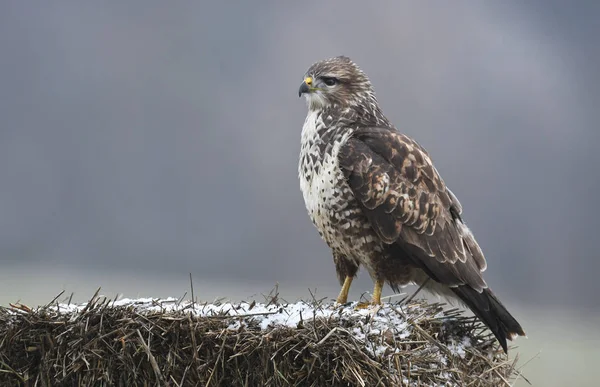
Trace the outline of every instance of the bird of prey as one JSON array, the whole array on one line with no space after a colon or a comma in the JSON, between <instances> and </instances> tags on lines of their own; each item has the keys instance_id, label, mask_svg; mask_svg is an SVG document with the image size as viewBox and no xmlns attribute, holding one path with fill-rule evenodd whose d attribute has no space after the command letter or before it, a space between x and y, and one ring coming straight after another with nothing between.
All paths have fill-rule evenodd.
<instances>
[{"instance_id":1,"label":"bird of prey","mask_svg":"<svg viewBox=\"0 0 600 387\"><path fill-rule=\"evenodd\" d=\"M301 148L298 169L301 189L307 210L320 235L331 249L337 274L342 287L336 302L346 304L350 286L360 266L367 270L375 284L371 304L380 304L382 287L386 282L395 291L409 284L417 284L434 293L462 301L490 329L507 353L507 340L525 334L521 326L496 297L481 276L487 265L482 251L462 217L462 206L440 176L427 152L416 142L399 131L384 115L379 105L369 78L355 63L344 55L315 62L306 72L299 89L299 96L305 95L308 111L301 133Z\"/></svg>"}]
</instances>

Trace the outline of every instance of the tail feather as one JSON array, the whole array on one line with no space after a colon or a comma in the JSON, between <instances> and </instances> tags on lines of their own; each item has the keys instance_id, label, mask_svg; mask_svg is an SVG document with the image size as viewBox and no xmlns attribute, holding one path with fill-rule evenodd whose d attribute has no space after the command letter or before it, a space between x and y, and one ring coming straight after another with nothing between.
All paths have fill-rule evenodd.
<instances>
[{"instance_id":1,"label":"tail feather","mask_svg":"<svg viewBox=\"0 0 600 387\"><path fill-rule=\"evenodd\" d=\"M505 353L508 353L507 344L507 339L511 340L517 336L525 336L524 330L512 315L508 311L489 288L484 289L481 293L466 285L450 288L473 312L490 330L498 340Z\"/></svg>"}]
</instances>

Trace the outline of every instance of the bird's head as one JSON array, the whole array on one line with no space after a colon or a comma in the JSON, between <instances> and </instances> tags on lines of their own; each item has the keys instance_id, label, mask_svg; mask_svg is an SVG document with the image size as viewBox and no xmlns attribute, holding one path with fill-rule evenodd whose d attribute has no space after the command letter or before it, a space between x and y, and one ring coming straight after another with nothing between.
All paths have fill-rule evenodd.
<instances>
[{"instance_id":1,"label":"bird's head","mask_svg":"<svg viewBox=\"0 0 600 387\"><path fill-rule=\"evenodd\" d=\"M322 109L330 107L350 108L367 105L375 101L375 97L370 81L364 72L352 61L348 57L341 56L319 61L310 66L299 89L299 96L305 95L309 109L314 110Z\"/></svg>"}]
</instances>

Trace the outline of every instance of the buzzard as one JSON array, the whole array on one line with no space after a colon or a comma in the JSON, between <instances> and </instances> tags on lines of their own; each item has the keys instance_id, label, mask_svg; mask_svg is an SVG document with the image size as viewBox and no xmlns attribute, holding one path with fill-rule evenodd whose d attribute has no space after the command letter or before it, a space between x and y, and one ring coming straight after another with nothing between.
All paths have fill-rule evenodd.
<instances>
[{"instance_id":1,"label":"buzzard","mask_svg":"<svg viewBox=\"0 0 600 387\"><path fill-rule=\"evenodd\" d=\"M489 288L482 276L486 268L486 260L472 233L463 220L461 204L441 178L428 154L419 144L396 129L382 112L368 76L348 57L339 56L314 63L307 71L299 89L299 96L306 96L308 111L302 130L299 169L300 186L308 213L320 235L331 249L337 274L342 287L336 302L346 304L350 286L361 265L367 270L375 284L371 304L380 304L382 287L386 283L395 291L409 284L417 284L434 293L459 300L472 310L476 316L484 322L507 353L507 340L526 333Z\"/></svg>"}]
</instances>

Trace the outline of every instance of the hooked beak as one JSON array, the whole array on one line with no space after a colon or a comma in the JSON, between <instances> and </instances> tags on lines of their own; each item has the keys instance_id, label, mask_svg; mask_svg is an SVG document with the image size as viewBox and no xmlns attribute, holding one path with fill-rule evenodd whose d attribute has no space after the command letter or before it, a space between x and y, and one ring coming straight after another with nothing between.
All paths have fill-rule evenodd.
<instances>
[{"instance_id":1,"label":"hooked beak","mask_svg":"<svg viewBox=\"0 0 600 387\"><path fill-rule=\"evenodd\" d=\"M299 89L299 97L303 95L302 94L311 92L312 88L311 86L312 84L312 77L306 77L302 83Z\"/></svg>"}]
</instances>

